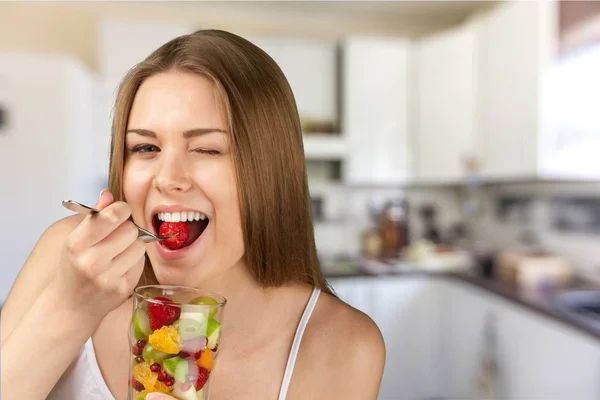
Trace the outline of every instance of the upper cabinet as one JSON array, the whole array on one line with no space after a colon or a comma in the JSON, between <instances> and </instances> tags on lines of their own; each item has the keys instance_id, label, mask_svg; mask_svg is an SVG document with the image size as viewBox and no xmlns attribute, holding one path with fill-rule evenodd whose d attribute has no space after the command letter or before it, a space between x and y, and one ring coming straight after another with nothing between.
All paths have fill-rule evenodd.
<instances>
[{"instance_id":1,"label":"upper cabinet","mask_svg":"<svg viewBox=\"0 0 600 400\"><path fill-rule=\"evenodd\" d=\"M260 47L272 57L282 70L290 85L294 94L304 133L339 133L337 69L338 47L337 42L330 40L315 40L295 38L249 38L253 43Z\"/></svg>"},{"instance_id":2,"label":"upper cabinet","mask_svg":"<svg viewBox=\"0 0 600 400\"><path fill-rule=\"evenodd\" d=\"M577 52L559 57L560 34L559 27L561 6L557 2L532 1L528 2L503 2L460 27L418 41L416 45L416 88L413 94L416 124L414 132L415 177L418 182L433 183L458 182L465 177L466 160L475 159L480 176L486 181L499 181L543 179L600 179L600 164L596 156L600 150L600 126L595 109L600 99L600 85L596 77L600 62L600 44L581 48Z\"/></svg>"},{"instance_id":3,"label":"upper cabinet","mask_svg":"<svg viewBox=\"0 0 600 400\"><path fill-rule=\"evenodd\" d=\"M500 4L483 18L481 32L479 87L479 119L477 144L482 176L488 179L537 178L541 173L538 162L540 154L539 141L541 133L541 100L543 77L552 61L556 36L555 29L557 25L554 2L506 2Z\"/></svg>"},{"instance_id":4,"label":"upper cabinet","mask_svg":"<svg viewBox=\"0 0 600 400\"><path fill-rule=\"evenodd\" d=\"M413 92L415 118L414 141L415 164L414 179L422 183L455 183L464 178L466 161L475 156L473 147L475 138L477 77L478 33L479 24L470 23L458 28L421 39L416 43L415 54L415 78L416 86Z\"/></svg>"},{"instance_id":5,"label":"upper cabinet","mask_svg":"<svg viewBox=\"0 0 600 400\"><path fill-rule=\"evenodd\" d=\"M347 183L360 185L399 184L405 183L409 176L409 102L410 64L411 44L407 39L384 38L350 38L345 41L343 53L343 96L342 129L346 137L348 153L344 165L344 178Z\"/></svg>"},{"instance_id":6,"label":"upper cabinet","mask_svg":"<svg viewBox=\"0 0 600 400\"><path fill-rule=\"evenodd\" d=\"M282 70L294 94L304 135L304 148L306 158L310 160L340 160L346 157L346 140L340 132L340 110L339 59L340 49L337 41L302 38L278 37L249 37L248 39L269 54Z\"/></svg>"}]
</instances>

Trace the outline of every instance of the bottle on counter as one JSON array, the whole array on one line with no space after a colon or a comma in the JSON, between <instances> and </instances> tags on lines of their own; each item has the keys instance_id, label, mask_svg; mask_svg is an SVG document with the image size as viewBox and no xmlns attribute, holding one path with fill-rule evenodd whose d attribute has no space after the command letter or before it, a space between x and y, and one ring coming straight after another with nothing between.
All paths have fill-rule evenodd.
<instances>
[{"instance_id":1,"label":"bottle on counter","mask_svg":"<svg viewBox=\"0 0 600 400\"><path fill-rule=\"evenodd\" d=\"M408 244L408 226L406 208L405 203L398 201L388 201L384 207L379 220L380 229L382 240L381 246L382 256L388 258L399 258L401 252Z\"/></svg>"}]
</instances>

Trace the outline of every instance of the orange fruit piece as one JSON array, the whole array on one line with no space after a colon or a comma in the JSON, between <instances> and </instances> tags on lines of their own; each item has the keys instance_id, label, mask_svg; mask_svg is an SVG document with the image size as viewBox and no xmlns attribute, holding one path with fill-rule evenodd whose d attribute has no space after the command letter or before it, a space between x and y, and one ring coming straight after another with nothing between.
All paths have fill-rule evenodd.
<instances>
[{"instance_id":1,"label":"orange fruit piece","mask_svg":"<svg viewBox=\"0 0 600 400\"><path fill-rule=\"evenodd\" d=\"M207 349L202 352L200 359L196 360L196 364L200 367L206 368L209 371L213 369L214 365L214 360L213 353L211 350Z\"/></svg>"},{"instance_id":2,"label":"orange fruit piece","mask_svg":"<svg viewBox=\"0 0 600 400\"><path fill-rule=\"evenodd\" d=\"M158 381L154 384L153 392L158 392L167 394L171 392L174 388L173 386L167 386L165 383Z\"/></svg>"},{"instance_id":3,"label":"orange fruit piece","mask_svg":"<svg viewBox=\"0 0 600 400\"><path fill-rule=\"evenodd\" d=\"M172 354L178 354L180 351L179 342L180 340L178 331L172 326L163 326L150 335L148 340L151 345L157 350L165 353Z\"/></svg>"},{"instance_id":4,"label":"orange fruit piece","mask_svg":"<svg viewBox=\"0 0 600 400\"><path fill-rule=\"evenodd\" d=\"M151 371L150 367L150 363L144 361L144 362L140 363L133 367L133 375L135 379L143 385L146 390L152 390L154 387L157 381L158 374Z\"/></svg>"}]
</instances>

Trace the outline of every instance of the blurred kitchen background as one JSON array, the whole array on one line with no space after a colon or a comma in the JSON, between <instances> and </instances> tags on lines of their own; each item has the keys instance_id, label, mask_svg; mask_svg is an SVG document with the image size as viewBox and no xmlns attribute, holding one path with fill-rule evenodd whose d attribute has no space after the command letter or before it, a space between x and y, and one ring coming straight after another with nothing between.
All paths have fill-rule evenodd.
<instances>
[{"instance_id":1,"label":"blurred kitchen background","mask_svg":"<svg viewBox=\"0 0 600 400\"><path fill-rule=\"evenodd\" d=\"M32 247L48 224L68 214L59 203L67 197L93 204L107 180L110 116L115 90L124 73L167 39L202 28L223 28L244 36L266 50L283 69L295 93L303 126L317 245L324 271L341 298L370 315L381 326L389 354L380 399L435 399L600 400L600 38L600 2L556 1L497 1L307 2L278 1L274 2L0 2L0 123L1 231L0 302L6 295Z\"/></svg>"}]
</instances>

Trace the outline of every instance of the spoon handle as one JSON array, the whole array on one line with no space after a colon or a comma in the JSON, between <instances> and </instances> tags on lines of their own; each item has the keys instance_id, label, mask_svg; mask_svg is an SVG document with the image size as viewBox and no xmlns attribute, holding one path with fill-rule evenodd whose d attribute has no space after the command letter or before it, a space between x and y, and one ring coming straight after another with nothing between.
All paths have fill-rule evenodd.
<instances>
[{"instance_id":1,"label":"spoon handle","mask_svg":"<svg viewBox=\"0 0 600 400\"><path fill-rule=\"evenodd\" d=\"M98 213L100 211L93 208L72 200L65 200L61 203L65 208L70 210L74 212L86 215L90 215ZM140 234L139 237L141 240L147 243L156 240L161 240L169 238L169 237L162 238L155 235L151 232L138 226L138 225L134 223Z\"/></svg>"},{"instance_id":2,"label":"spoon handle","mask_svg":"<svg viewBox=\"0 0 600 400\"><path fill-rule=\"evenodd\" d=\"M64 207L74 212L86 215L89 215L94 214L100 212L94 208L87 206L72 200L64 200L62 203Z\"/></svg>"}]
</instances>

